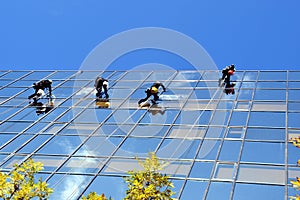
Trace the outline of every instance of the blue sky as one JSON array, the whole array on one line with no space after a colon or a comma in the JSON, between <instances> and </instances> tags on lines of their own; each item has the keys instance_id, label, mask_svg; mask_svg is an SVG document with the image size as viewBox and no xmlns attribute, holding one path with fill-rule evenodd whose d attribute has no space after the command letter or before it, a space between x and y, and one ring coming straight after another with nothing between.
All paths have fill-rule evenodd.
<instances>
[{"instance_id":1,"label":"blue sky","mask_svg":"<svg viewBox=\"0 0 300 200\"><path fill-rule=\"evenodd\" d=\"M19 0L2 1L0 5L0 22L1 26L0 39L0 65L2 70L15 69L79 69L84 60L97 45L114 35L134 28L153 27L159 27L174 30L186 35L199 43L211 57L219 69L234 62L239 69L258 69L262 70L273 69L300 69L300 60L298 56L300 49L300 28L299 24L300 14L299 10L300 1L296 0L283 1L279 0L230 0L226 1L216 0L205 1L195 0L182 1L178 0L154 0L150 1L130 0L126 1L122 0L103 1L99 0L46 0L42 1L34 0L23 1ZM186 63L175 56L170 55L166 52L147 50L124 55L118 61L121 68L129 69L137 65L151 62L159 63L177 68L186 69Z\"/></svg>"}]
</instances>

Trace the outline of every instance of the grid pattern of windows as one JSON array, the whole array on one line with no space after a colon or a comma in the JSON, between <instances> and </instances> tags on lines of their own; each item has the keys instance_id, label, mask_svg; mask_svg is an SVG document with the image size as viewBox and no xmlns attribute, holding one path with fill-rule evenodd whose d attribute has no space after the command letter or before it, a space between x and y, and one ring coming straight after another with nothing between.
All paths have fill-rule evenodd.
<instances>
[{"instance_id":1,"label":"grid pattern of windows","mask_svg":"<svg viewBox=\"0 0 300 200\"><path fill-rule=\"evenodd\" d=\"M270 199L286 199L291 195L295 195L295 191L288 182L300 174L296 161L300 158L300 150L288 143L288 138L300 136L300 71L237 71L232 79L236 83L235 94L226 95L218 85L219 71L182 71L170 70L168 71L0 71L0 167L2 171L10 171L14 163L20 163L31 157L44 164L44 170L39 174L55 191L50 199L77 199L83 194L87 194L92 191L119 199L123 198L127 187L123 180L128 170L141 169L134 157L146 158L148 152L155 152L159 158L168 161L169 165L164 169L164 173L170 174L175 187L175 197L183 200L200 199L261 199L266 196ZM51 79L55 98L54 107L46 113L39 114L36 107L29 105L27 97L33 93L32 84L42 79ZM166 86L167 91L161 94L159 103L149 108L138 108L137 101L145 96L144 90L158 80ZM94 82L97 76L101 76L109 80L110 108L98 108L95 102ZM46 98L39 100L44 104L48 103Z\"/></svg>"}]
</instances>

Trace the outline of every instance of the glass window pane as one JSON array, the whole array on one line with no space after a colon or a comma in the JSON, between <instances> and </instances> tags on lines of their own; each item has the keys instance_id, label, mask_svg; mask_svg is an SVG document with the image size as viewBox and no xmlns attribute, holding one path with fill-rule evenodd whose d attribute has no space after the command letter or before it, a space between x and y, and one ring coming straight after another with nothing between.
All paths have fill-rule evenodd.
<instances>
[{"instance_id":1,"label":"glass window pane","mask_svg":"<svg viewBox=\"0 0 300 200\"><path fill-rule=\"evenodd\" d=\"M294 100L299 101L300 99L300 90L289 90L288 93L288 100L290 101Z\"/></svg>"},{"instance_id":2,"label":"glass window pane","mask_svg":"<svg viewBox=\"0 0 300 200\"><path fill-rule=\"evenodd\" d=\"M201 76L201 73L196 71L179 71L174 79L175 80L200 80Z\"/></svg>"},{"instance_id":3,"label":"glass window pane","mask_svg":"<svg viewBox=\"0 0 300 200\"><path fill-rule=\"evenodd\" d=\"M285 113L283 112L251 112L249 122L249 126L260 126L277 127L285 127Z\"/></svg>"},{"instance_id":4,"label":"glass window pane","mask_svg":"<svg viewBox=\"0 0 300 200\"><path fill-rule=\"evenodd\" d=\"M50 138L50 135L39 135L36 137L28 143L21 149L17 152L20 153L32 153L43 144L46 140Z\"/></svg>"},{"instance_id":5,"label":"glass window pane","mask_svg":"<svg viewBox=\"0 0 300 200\"><path fill-rule=\"evenodd\" d=\"M163 116L153 117L153 115L145 115L141 121L140 123L144 123L148 124L151 123L151 125L154 121L155 119L155 123L160 124L172 124L176 117L179 111L177 110L166 110L165 114Z\"/></svg>"},{"instance_id":6,"label":"glass window pane","mask_svg":"<svg viewBox=\"0 0 300 200\"><path fill-rule=\"evenodd\" d=\"M82 142L84 139L83 137L73 136L64 136L58 135L53 138L44 146L38 152L38 153L49 154L69 154L73 152Z\"/></svg>"},{"instance_id":7,"label":"glass window pane","mask_svg":"<svg viewBox=\"0 0 300 200\"><path fill-rule=\"evenodd\" d=\"M230 128L227 133L226 136L226 138L233 138L242 139L244 137L245 129L242 127L238 127L234 128Z\"/></svg>"},{"instance_id":8,"label":"glass window pane","mask_svg":"<svg viewBox=\"0 0 300 200\"><path fill-rule=\"evenodd\" d=\"M32 122L12 122L9 121L2 123L0 127L0 132L14 132L19 133L26 128L32 124Z\"/></svg>"},{"instance_id":9,"label":"glass window pane","mask_svg":"<svg viewBox=\"0 0 300 200\"><path fill-rule=\"evenodd\" d=\"M38 81L45 78L53 72L41 71L33 71L35 72L31 73L25 77L21 79L24 80L36 80Z\"/></svg>"},{"instance_id":10,"label":"glass window pane","mask_svg":"<svg viewBox=\"0 0 300 200\"><path fill-rule=\"evenodd\" d=\"M1 133L0 134L0 149L1 149L3 145L15 136L15 134Z\"/></svg>"},{"instance_id":11,"label":"glass window pane","mask_svg":"<svg viewBox=\"0 0 300 200\"><path fill-rule=\"evenodd\" d=\"M76 73L78 72L76 71L58 71L55 73L50 75L48 78L53 80L54 79L63 79L65 80L69 78L75 74Z\"/></svg>"},{"instance_id":12,"label":"glass window pane","mask_svg":"<svg viewBox=\"0 0 300 200\"><path fill-rule=\"evenodd\" d=\"M258 72L257 71L253 71L253 72L248 71L246 72L245 72L244 76L243 81L251 81L249 80L255 81L257 78Z\"/></svg>"},{"instance_id":13,"label":"glass window pane","mask_svg":"<svg viewBox=\"0 0 300 200\"><path fill-rule=\"evenodd\" d=\"M261 88L265 89L266 88L277 88L286 89L286 82L281 82L275 81L277 82L272 82L268 81L270 82L258 82L256 88L259 88L257 89Z\"/></svg>"},{"instance_id":14,"label":"glass window pane","mask_svg":"<svg viewBox=\"0 0 300 200\"><path fill-rule=\"evenodd\" d=\"M236 111L232 112L232 115L230 121L230 126L245 126L247 122L248 114L248 112L241 112Z\"/></svg>"},{"instance_id":15,"label":"glass window pane","mask_svg":"<svg viewBox=\"0 0 300 200\"><path fill-rule=\"evenodd\" d=\"M5 119L19 111L19 108L10 107L2 106L0 108L0 120L5 120Z\"/></svg>"},{"instance_id":16,"label":"glass window pane","mask_svg":"<svg viewBox=\"0 0 300 200\"><path fill-rule=\"evenodd\" d=\"M299 148L298 148L294 146L293 145L292 143L288 143L288 164L295 165L297 164L299 157Z\"/></svg>"},{"instance_id":17,"label":"glass window pane","mask_svg":"<svg viewBox=\"0 0 300 200\"><path fill-rule=\"evenodd\" d=\"M248 128L246 132L246 139L255 140L273 140L284 141L285 139L285 129L281 129L261 128Z\"/></svg>"},{"instance_id":18,"label":"glass window pane","mask_svg":"<svg viewBox=\"0 0 300 200\"><path fill-rule=\"evenodd\" d=\"M216 169L214 175L213 179L223 179L232 180L234 178L235 172L235 166L233 164L229 164L217 163Z\"/></svg>"},{"instance_id":19,"label":"glass window pane","mask_svg":"<svg viewBox=\"0 0 300 200\"><path fill-rule=\"evenodd\" d=\"M207 200L225 199L230 199L230 195L232 186L232 183L220 182L212 182L210 185L206 199Z\"/></svg>"},{"instance_id":20,"label":"glass window pane","mask_svg":"<svg viewBox=\"0 0 300 200\"><path fill-rule=\"evenodd\" d=\"M259 80L286 80L287 74L285 71L260 71L259 74Z\"/></svg>"},{"instance_id":21,"label":"glass window pane","mask_svg":"<svg viewBox=\"0 0 300 200\"><path fill-rule=\"evenodd\" d=\"M250 165L240 164L238 172L238 176L237 180L240 181L254 183L279 184L285 185L286 172L285 171L284 167L273 166L263 165Z\"/></svg>"},{"instance_id":22,"label":"glass window pane","mask_svg":"<svg viewBox=\"0 0 300 200\"><path fill-rule=\"evenodd\" d=\"M285 154L285 144L283 143L276 143L256 142L245 142L244 147L242 153L241 161L248 162L273 163L271 164L284 164Z\"/></svg>"},{"instance_id":23,"label":"glass window pane","mask_svg":"<svg viewBox=\"0 0 300 200\"><path fill-rule=\"evenodd\" d=\"M226 125L228 124L228 120L230 113L231 112L225 111L220 111L216 110L214 113L214 115L210 123L212 125Z\"/></svg>"},{"instance_id":24,"label":"glass window pane","mask_svg":"<svg viewBox=\"0 0 300 200\"><path fill-rule=\"evenodd\" d=\"M59 156L59 157L55 155L53 156L49 156L33 155L33 157L32 157L34 161L43 163L44 170L43 171L53 172L55 170L64 163L67 158L68 157Z\"/></svg>"},{"instance_id":25,"label":"glass window pane","mask_svg":"<svg viewBox=\"0 0 300 200\"><path fill-rule=\"evenodd\" d=\"M195 162L192 169L189 177L192 178L202 178L209 179L211 175L214 163L212 162Z\"/></svg>"},{"instance_id":26,"label":"glass window pane","mask_svg":"<svg viewBox=\"0 0 300 200\"><path fill-rule=\"evenodd\" d=\"M119 80L143 80L147 77L149 76L150 72L148 71L129 71Z\"/></svg>"},{"instance_id":27,"label":"glass window pane","mask_svg":"<svg viewBox=\"0 0 300 200\"><path fill-rule=\"evenodd\" d=\"M111 197L114 199L121 199L125 198L127 188L127 184L124 180L123 177L103 176L98 176L92 183L85 192L84 195L86 196L91 192L96 192L97 194L101 194L104 192L106 197Z\"/></svg>"},{"instance_id":28,"label":"glass window pane","mask_svg":"<svg viewBox=\"0 0 300 200\"><path fill-rule=\"evenodd\" d=\"M34 136L31 135L21 135L19 136L12 141L1 149L0 152L5 152L10 153L15 151L25 144L28 141Z\"/></svg>"},{"instance_id":29,"label":"glass window pane","mask_svg":"<svg viewBox=\"0 0 300 200\"><path fill-rule=\"evenodd\" d=\"M256 82L241 82L241 88L244 89L251 89L255 88L256 84Z\"/></svg>"},{"instance_id":30,"label":"glass window pane","mask_svg":"<svg viewBox=\"0 0 300 200\"><path fill-rule=\"evenodd\" d=\"M298 82L288 82L288 88L291 89L300 89L300 81L296 81Z\"/></svg>"},{"instance_id":31,"label":"glass window pane","mask_svg":"<svg viewBox=\"0 0 300 200\"><path fill-rule=\"evenodd\" d=\"M132 131L130 135L133 136L140 137L138 136L145 137L151 137L155 136L157 137L161 137L166 134L167 131L169 127L168 126L154 125L146 124L144 125L139 125L135 127L133 131Z\"/></svg>"},{"instance_id":32,"label":"glass window pane","mask_svg":"<svg viewBox=\"0 0 300 200\"><path fill-rule=\"evenodd\" d=\"M203 199L208 183L203 181L198 181L188 180L185 186L182 194L180 199L185 200L199 199Z\"/></svg>"},{"instance_id":33,"label":"glass window pane","mask_svg":"<svg viewBox=\"0 0 300 200\"><path fill-rule=\"evenodd\" d=\"M285 101L286 99L286 90L264 90L260 89L262 90L256 90L255 93L254 99L257 100L278 100Z\"/></svg>"},{"instance_id":34,"label":"glass window pane","mask_svg":"<svg viewBox=\"0 0 300 200\"><path fill-rule=\"evenodd\" d=\"M198 145L199 147L200 140L180 139L165 139L159 149L157 154L159 157L170 158L181 158L190 159L194 158L195 155L197 151Z\"/></svg>"},{"instance_id":35,"label":"glass window pane","mask_svg":"<svg viewBox=\"0 0 300 200\"><path fill-rule=\"evenodd\" d=\"M148 154L146 153L151 152L155 151L155 150L158 145L160 141L160 139L154 138L127 138L120 148L116 153L116 155L120 155L118 156L125 155L123 156L134 154L135 156L139 155ZM125 153L126 152L128 153Z\"/></svg>"},{"instance_id":36,"label":"glass window pane","mask_svg":"<svg viewBox=\"0 0 300 200\"><path fill-rule=\"evenodd\" d=\"M166 71L154 71L147 79L147 81L162 81L169 80L173 77L176 72L174 69L174 71L168 70Z\"/></svg>"},{"instance_id":37,"label":"glass window pane","mask_svg":"<svg viewBox=\"0 0 300 200\"><path fill-rule=\"evenodd\" d=\"M224 137L225 129L225 128L220 127L216 127L210 126L207 131L206 136L205 134L205 138L222 138Z\"/></svg>"},{"instance_id":38,"label":"glass window pane","mask_svg":"<svg viewBox=\"0 0 300 200\"><path fill-rule=\"evenodd\" d=\"M78 173L95 173L100 170L105 163L105 159L101 158L92 158L86 157L82 158L78 157L71 157L59 170L59 172Z\"/></svg>"},{"instance_id":39,"label":"glass window pane","mask_svg":"<svg viewBox=\"0 0 300 200\"><path fill-rule=\"evenodd\" d=\"M56 199L79 199L79 196L82 191L83 193L84 188L83 186L88 184L94 176L79 175L75 175L67 174L69 175L63 174L55 174L55 175L51 177L47 183L48 183L50 188L52 188L55 192L51 193L51 198Z\"/></svg>"},{"instance_id":40,"label":"glass window pane","mask_svg":"<svg viewBox=\"0 0 300 200\"><path fill-rule=\"evenodd\" d=\"M288 76L289 80L298 80L299 82L300 78L300 71L289 71Z\"/></svg>"},{"instance_id":41,"label":"glass window pane","mask_svg":"<svg viewBox=\"0 0 300 200\"><path fill-rule=\"evenodd\" d=\"M26 91L28 89L20 88L13 88L5 87L7 88L0 89L0 96L7 97L9 98L10 97L14 96L18 93L22 91Z\"/></svg>"},{"instance_id":42,"label":"glass window pane","mask_svg":"<svg viewBox=\"0 0 300 200\"><path fill-rule=\"evenodd\" d=\"M246 89L241 89L238 94L238 100L252 100L253 93L253 89L248 89L250 90Z\"/></svg>"},{"instance_id":43,"label":"glass window pane","mask_svg":"<svg viewBox=\"0 0 300 200\"><path fill-rule=\"evenodd\" d=\"M288 102L288 111L298 111L299 113L300 109L300 102Z\"/></svg>"},{"instance_id":44,"label":"glass window pane","mask_svg":"<svg viewBox=\"0 0 300 200\"><path fill-rule=\"evenodd\" d=\"M253 101L252 107L252 111L281 111L285 112L286 110L286 102L259 102L255 101L254 103Z\"/></svg>"},{"instance_id":45,"label":"glass window pane","mask_svg":"<svg viewBox=\"0 0 300 200\"><path fill-rule=\"evenodd\" d=\"M2 76L1 78L6 79L11 79L15 80L25 75L26 74L31 73L28 71L10 71L10 72Z\"/></svg>"},{"instance_id":46,"label":"glass window pane","mask_svg":"<svg viewBox=\"0 0 300 200\"><path fill-rule=\"evenodd\" d=\"M239 199L248 200L261 199L262 197L266 197L269 199L284 199L285 197L285 191L284 186L268 185L253 184L237 183L235 187L234 196L233 194L233 199Z\"/></svg>"},{"instance_id":47,"label":"glass window pane","mask_svg":"<svg viewBox=\"0 0 300 200\"><path fill-rule=\"evenodd\" d=\"M217 154L220 147L220 141L218 140L204 140L202 144L199 152L197 156L197 158L205 160L211 160L215 161L216 159Z\"/></svg>"},{"instance_id":48,"label":"glass window pane","mask_svg":"<svg viewBox=\"0 0 300 200\"><path fill-rule=\"evenodd\" d=\"M241 146L241 141L224 141L224 142L222 146L219 158L219 160L224 161L226 161L237 162L239 158Z\"/></svg>"},{"instance_id":49,"label":"glass window pane","mask_svg":"<svg viewBox=\"0 0 300 200\"><path fill-rule=\"evenodd\" d=\"M90 138L78 149L78 150L75 155L84 156L107 156L111 155L120 144L120 143L123 139L124 138L116 137L101 137L95 136ZM119 151L124 152L122 149L119 149Z\"/></svg>"}]
</instances>

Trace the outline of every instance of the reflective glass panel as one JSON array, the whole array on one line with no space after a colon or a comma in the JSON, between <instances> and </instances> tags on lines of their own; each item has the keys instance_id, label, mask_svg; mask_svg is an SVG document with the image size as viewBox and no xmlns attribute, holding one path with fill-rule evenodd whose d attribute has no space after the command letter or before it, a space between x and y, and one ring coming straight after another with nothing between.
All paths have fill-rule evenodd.
<instances>
[{"instance_id":1,"label":"reflective glass panel","mask_svg":"<svg viewBox=\"0 0 300 200\"><path fill-rule=\"evenodd\" d=\"M298 101L300 100L300 90L289 90L288 93L288 97L289 101L295 100Z\"/></svg>"},{"instance_id":2,"label":"reflective glass panel","mask_svg":"<svg viewBox=\"0 0 300 200\"><path fill-rule=\"evenodd\" d=\"M278 143L252 142L245 142L244 147L242 153L241 161L248 162L272 163L275 164L284 164L285 154L284 156L285 150L285 144L283 143Z\"/></svg>"},{"instance_id":3,"label":"reflective glass panel","mask_svg":"<svg viewBox=\"0 0 300 200\"><path fill-rule=\"evenodd\" d=\"M280 100L285 101L286 99L286 90L266 90L260 89L262 90L256 90L255 93L254 100Z\"/></svg>"},{"instance_id":4,"label":"reflective glass panel","mask_svg":"<svg viewBox=\"0 0 300 200\"><path fill-rule=\"evenodd\" d=\"M200 181L188 180L185 186L182 194L180 199L185 200L199 199L203 199L208 183L203 181Z\"/></svg>"},{"instance_id":5,"label":"reflective glass panel","mask_svg":"<svg viewBox=\"0 0 300 200\"><path fill-rule=\"evenodd\" d=\"M214 163L212 162L195 162L194 164L191 172L190 175L191 178L202 178L209 179L211 175Z\"/></svg>"},{"instance_id":6,"label":"reflective glass panel","mask_svg":"<svg viewBox=\"0 0 300 200\"><path fill-rule=\"evenodd\" d=\"M58 135L53 138L44 146L38 151L38 153L49 154L69 154L73 152L80 143L82 143L83 137L73 136L60 136Z\"/></svg>"},{"instance_id":7,"label":"reflective glass panel","mask_svg":"<svg viewBox=\"0 0 300 200\"><path fill-rule=\"evenodd\" d=\"M51 177L47 183L48 183L50 188L52 188L55 192L51 193L51 198L56 199L78 199L81 192L83 192L84 187L81 186L86 185L91 181L92 177L93 176L81 175L75 175L67 174L69 175L63 174L56 174Z\"/></svg>"},{"instance_id":8,"label":"reflective glass panel","mask_svg":"<svg viewBox=\"0 0 300 200\"><path fill-rule=\"evenodd\" d=\"M246 132L246 139L255 140L273 140L284 141L285 139L285 129L281 129L263 128L248 128Z\"/></svg>"},{"instance_id":9,"label":"reflective glass panel","mask_svg":"<svg viewBox=\"0 0 300 200\"><path fill-rule=\"evenodd\" d=\"M230 199L231 187L232 189L232 183L222 182L212 182L210 185L206 199L207 200L225 199Z\"/></svg>"},{"instance_id":10,"label":"reflective glass panel","mask_svg":"<svg viewBox=\"0 0 300 200\"><path fill-rule=\"evenodd\" d=\"M241 146L241 141L224 141L224 142L221 149L220 155L218 160L224 161L228 161L237 162L239 158Z\"/></svg>"},{"instance_id":11,"label":"reflective glass panel","mask_svg":"<svg viewBox=\"0 0 300 200\"><path fill-rule=\"evenodd\" d=\"M251 112L249 122L249 126L260 126L277 127L285 127L285 113L283 112Z\"/></svg>"},{"instance_id":12,"label":"reflective glass panel","mask_svg":"<svg viewBox=\"0 0 300 200\"><path fill-rule=\"evenodd\" d=\"M247 200L260 199L263 197L267 197L269 199L284 199L284 192L285 194L284 186L269 185L253 184L237 183L235 187L233 198L234 199L238 200L239 199Z\"/></svg>"},{"instance_id":13,"label":"reflective glass panel","mask_svg":"<svg viewBox=\"0 0 300 200\"><path fill-rule=\"evenodd\" d=\"M202 144L199 152L197 156L197 158L205 160L216 160L216 158L218 151L220 147L220 141L218 140L204 140Z\"/></svg>"},{"instance_id":14,"label":"reflective glass panel","mask_svg":"<svg viewBox=\"0 0 300 200\"><path fill-rule=\"evenodd\" d=\"M258 79L261 80L286 80L287 74L285 71L260 71L259 74Z\"/></svg>"}]
</instances>

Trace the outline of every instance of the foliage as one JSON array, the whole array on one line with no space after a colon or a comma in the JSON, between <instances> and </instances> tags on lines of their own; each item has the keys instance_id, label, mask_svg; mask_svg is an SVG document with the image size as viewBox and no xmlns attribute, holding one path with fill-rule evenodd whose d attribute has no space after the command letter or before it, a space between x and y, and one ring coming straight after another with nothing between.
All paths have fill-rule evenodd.
<instances>
[{"instance_id":1,"label":"foliage","mask_svg":"<svg viewBox=\"0 0 300 200\"><path fill-rule=\"evenodd\" d=\"M174 187L172 182L169 180L169 176L161 174L159 171L163 169L167 164L163 162L160 162L154 153L149 153L149 157L143 162L143 161L138 160L139 164L144 168L140 171L129 171L128 173L130 176L124 178L128 185L128 190L127 188L125 200L152 200L156 199L165 200L169 200L174 199L170 197L175 193L170 189Z\"/></svg>"},{"instance_id":2,"label":"foliage","mask_svg":"<svg viewBox=\"0 0 300 200\"><path fill-rule=\"evenodd\" d=\"M300 178L298 177L296 177L296 180L292 180L290 181L294 188L298 190L300 190ZM296 147L300 148L300 137L296 138L292 138L288 141L290 142ZM290 196L289 198L295 200L300 200L300 196L298 195L294 196ZM300 158L297 163L298 167L300 164Z\"/></svg>"},{"instance_id":3,"label":"foliage","mask_svg":"<svg viewBox=\"0 0 300 200\"><path fill-rule=\"evenodd\" d=\"M295 146L299 148L300 148L300 137L296 138L292 138L288 141L290 142Z\"/></svg>"},{"instance_id":4,"label":"foliage","mask_svg":"<svg viewBox=\"0 0 300 200\"><path fill-rule=\"evenodd\" d=\"M36 197L41 200L43 199L47 199L53 191L52 189L48 187L47 183L42 181L41 179L35 184L34 177L35 174L43 169L43 164L39 162L35 162L31 159L19 165L15 163L14 168L8 175L0 171L0 198L3 198L5 200L11 200L9 199L17 200L30 199Z\"/></svg>"},{"instance_id":5,"label":"foliage","mask_svg":"<svg viewBox=\"0 0 300 200\"><path fill-rule=\"evenodd\" d=\"M82 196L81 200L112 200L111 198L107 199L104 194L100 195L96 194L96 192L92 192L90 193L89 193L87 197L83 196Z\"/></svg>"}]
</instances>

